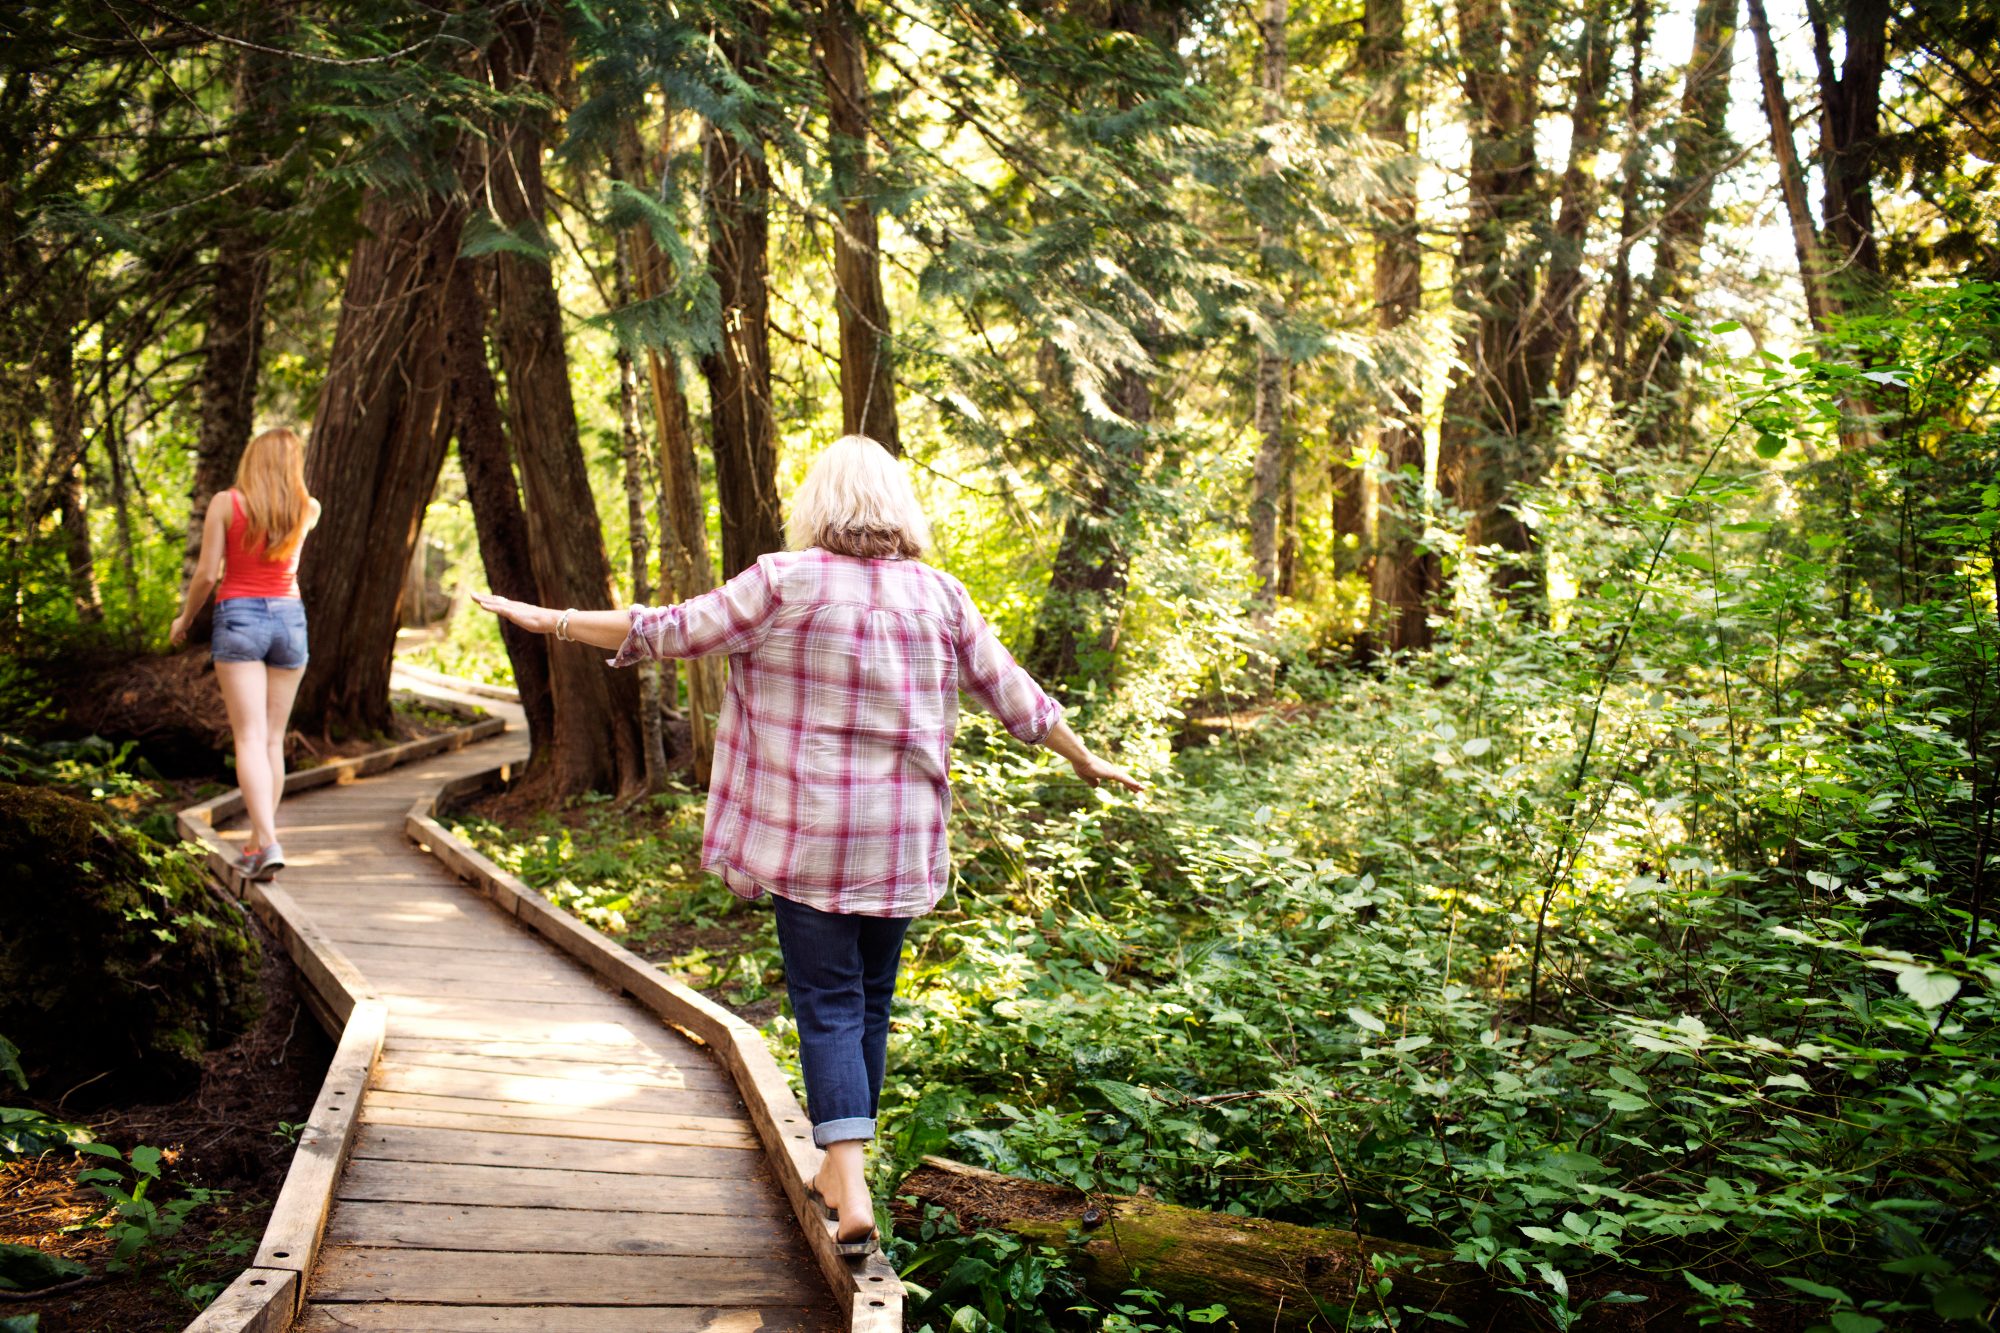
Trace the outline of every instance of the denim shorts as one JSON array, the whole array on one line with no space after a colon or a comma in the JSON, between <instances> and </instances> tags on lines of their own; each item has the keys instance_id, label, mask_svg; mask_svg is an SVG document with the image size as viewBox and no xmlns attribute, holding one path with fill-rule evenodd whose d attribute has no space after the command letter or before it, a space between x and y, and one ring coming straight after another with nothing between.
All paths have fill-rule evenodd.
<instances>
[{"instance_id":1,"label":"denim shorts","mask_svg":"<svg viewBox=\"0 0 2000 1333\"><path fill-rule=\"evenodd\" d=\"M274 669L304 668L308 659L307 621L301 598L233 597L217 604L211 641L212 658L217 662L261 662Z\"/></svg>"}]
</instances>

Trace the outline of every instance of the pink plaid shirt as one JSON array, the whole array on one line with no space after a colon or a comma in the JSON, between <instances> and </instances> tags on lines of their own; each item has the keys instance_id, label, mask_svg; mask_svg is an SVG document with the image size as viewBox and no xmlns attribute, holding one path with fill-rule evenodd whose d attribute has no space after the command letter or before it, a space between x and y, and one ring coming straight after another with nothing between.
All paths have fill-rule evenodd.
<instances>
[{"instance_id":1,"label":"pink plaid shirt","mask_svg":"<svg viewBox=\"0 0 2000 1333\"><path fill-rule=\"evenodd\" d=\"M672 607L633 607L629 635L610 664L727 654L733 659L717 728L715 761L706 814L703 862L740 896L753 899L765 891L826 911L873 916L919 916L932 910L948 879L949 750L956 731L959 690L968 691L1024 742L1040 743L1061 718L1061 709L1010 656L957 580L919 561L846 557L815 549L764 556L721 588Z\"/></svg>"}]
</instances>

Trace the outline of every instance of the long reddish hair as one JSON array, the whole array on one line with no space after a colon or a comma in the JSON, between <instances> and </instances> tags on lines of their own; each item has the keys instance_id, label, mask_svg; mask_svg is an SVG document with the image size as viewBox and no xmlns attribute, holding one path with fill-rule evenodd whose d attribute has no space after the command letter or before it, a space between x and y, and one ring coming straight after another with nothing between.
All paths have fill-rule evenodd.
<instances>
[{"instance_id":1,"label":"long reddish hair","mask_svg":"<svg viewBox=\"0 0 2000 1333\"><path fill-rule=\"evenodd\" d=\"M297 550L306 530L310 499L304 476L304 440L290 428L278 428L260 433L249 442L239 463L234 485L243 499L250 543L263 542L265 559L288 560Z\"/></svg>"}]
</instances>

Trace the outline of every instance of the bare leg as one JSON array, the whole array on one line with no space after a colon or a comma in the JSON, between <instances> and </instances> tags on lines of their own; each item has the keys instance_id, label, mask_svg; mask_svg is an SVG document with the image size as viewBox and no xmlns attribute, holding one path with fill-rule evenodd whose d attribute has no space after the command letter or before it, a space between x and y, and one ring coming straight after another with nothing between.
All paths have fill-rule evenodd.
<instances>
[{"instance_id":1,"label":"bare leg","mask_svg":"<svg viewBox=\"0 0 2000 1333\"><path fill-rule=\"evenodd\" d=\"M253 834L249 851L265 847L275 838L274 820L276 799L271 765L267 702L267 670L263 662L216 662L215 668L229 718L235 749L237 776Z\"/></svg>"},{"instance_id":2,"label":"bare leg","mask_svg":"<svg viewBox=\"0 0 2000 1333\"><path fill-rule=\"evenodd\" d=\"M839 1211L837 1238L842 1241L863 1240L874 1229L872 1203L865 1176L865 1140L855 1139L828 1144L813 1184L829 1204Z\"/></svg>"},{"instance_id":3,"label":"bare leg","mask_svg":"<svg viewBox=\"0 0 2000 1333\"><path fill-rule=\"evenodd\" d=\"M286 773L284 746L289 724L289 717L306 668L267 669L266 716L269 770L272 776L272 813L273 835L275 840L275 812L283 794Z\"/></svg>"}]
</instances>

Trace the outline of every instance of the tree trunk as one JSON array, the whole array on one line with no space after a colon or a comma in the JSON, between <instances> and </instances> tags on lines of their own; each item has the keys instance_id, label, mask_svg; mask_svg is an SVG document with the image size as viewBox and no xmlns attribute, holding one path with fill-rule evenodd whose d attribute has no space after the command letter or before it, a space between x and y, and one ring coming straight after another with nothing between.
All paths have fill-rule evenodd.
<instances>
[{"instance_id":1,"label":"tree trunk","mask_svg":"<svg viewBox=\"0 0 2000 1333\"><path fill-rule=\"evenodd\" d=\"M1890 6L1886 0L1844 0L1842 62L1836 73L1821 6L1809 5L1821 94L1824 233L1838 272L1853 275L1843 285L1864 297L1882 273L1875 235L1875 214L1872 187L1880 135L1881 84L1887 64Z\"/></svg>"},{"instance_id":2,"label":"tree trunk","mask_svg":"<svg viewBox=\"0 0 2000 1333\"><path fill-rule=\"evenodd\" d=\"M1430 643L1426 604L1432 556L1420 550L1421 512L1416 505L1425 463L1419 366L1390 366L1376 448L1375 474L1383 479L1373 500L1376 516L1371 577L1372 612L1380 642L1390 650L1417 648ZM1399 158L1392 188L1381 203L1373 277L1376 328L1385 336L1393 335L1417 314L1421 299L1421 247L1417 231L1414 181L1406 161L1410 149L1409 104L1404 46L1405 16L1403 0L1366 0L1360 57L1370 81L1371 134Z\"/></svg>"},{"instance_id":3,"label":"tree trunk","mask_svg":"<svg viewBox=\"0 0 2000 1333\"><path fill-rule=\"evenodd\" d=\"M1632 299L1631 252L1641 235L1641 189L1646 173L1646 128L1652 99L1645 68L1649 44L1650 0L1633 0L1630 17L1631 29L1625 126L1625 146L1621 158L1619 244L1613 263L1611 290L1604 322L1610 345L1610 375L1614 396L1621 405L1628 401L1633 378L1627 369L1629 342L1632 326Z\"/></svg>"},{"instance_id":4,"label":"tree trunk","mask_svg":"<svg viewBox=\"0 0 2000 1333\"><path fill-rule=\"evenodd\" d=\"M1824 333L1837 309L1826 289L1817 240L1812 227L1804 175L1798 159L1789 108L1773 44L1763 0L1748 0L1749 24L1756 49L1763 98L1771 132L1771 143L1795 248L1809 317L1815 332Z\"/></svg>"},{"instance_id":5,"label":"tree trunk","mask_svg":"<svg viewBox=\"0 0 2000 1333\"><path fill-rule=\"evenodd\" d=\"M617 348L622 455L633 600L640 604L652 604L653 594L649 565L649 513L637 378L632 351L621 341ZM639 667L640 729L646 791L657 792L664 786L667 765L662 730L662 662L643 662ZM614 238L616 300L621 308L633 302L632 245L629 235L621 233Z\"/></svg>"},{"instance_id":6,"label":"tree trunk","mask_svg":"<svg viewBox=\"0 0 2000 1333\"><path fill-rule=\"evenodd\" d=\"M721 321L718 347L701 362L710 393L711 446L715 459L723 545L723 578L731 578L766 553L784 549L784 535L776 484L776 444L771 387L768 301L768 202L771 182L761 139L746 128L739 133L705 122L701 139L708 187L709 267L720 297ZM718 35L718 45L743 80L755 89L765 82L765 47L769 16L763 5L747 5Z\"/></svg>"},{"instance_id":7,"label":"tree trunk","mask_svg":"<svg viewBox=\"0 0 2000 1333\"><path fill-rule=\"evenodd\" d=\"M1545 402L1553 388L1556 406L1543 412L1543 430L1561 419L1561 403L1574 389L1579 357L1579 307L1584 293L1583 260L1591 226L1599 210L1595 164L1604 140L1605 100L1611 64L1608 17L1603 0L1588 0L1577 55L1577 71L1567 164L1559 190L1558 211L1540 309L1527 351L1530 401Z\"/></svg>"},{"instance_id":8,"label":"tree trunk","mask_svg":"<svg viewBox=\"0 0 2000 1333\"><path fill-rule=\"evenodd\" d=\"M506 381L508 426L526 498L531 564L543 606L602 608L614 605L611 572L576 422L561 313L547 259L507 251L497 254L493 330ZM646 777L638 721L638 684L632 673L607 671L601 651L581 643L549 644L553 729L548 743L532 760L523 780L543 800L601 790L628 796L642 789ZM542 175L543 127L536 117L519 116L494 125L493 158L485 185L499 224L513 234L533 236L547 249L546 202ZM509 6L492 49L496 86L552 89L567 57L556 15L526 6Z\"/></svg>"},{"instance_id":9,"label":"tree trunk","mask_svg":"<svg viewBox=\"0 0 2000 1333\"><path fill-rule=\"evenodd\" d=\"M210 498L233 483L236 468L253 429L263 341L270 258L266 243L249 220L265 206L264 188L252 180L236 197L240 208L217 237L212 283L205 315L195 468L189 496L189 517L182 572L183 583L190 578L199 555L203 523ZM237 55L233 91L235 117L231 135L233 153L262 161L274 128L275 109L272 94L278 61L266 51L244 51ZM189 630L190 642L206 642L211 633L214 602L201 607ZM283 6L273 6L273 14L282 20Z\"/></svg>"},{"instance_id":10,"label":"tree trunk","mask_svg":"<svg viewBox=\"0 0 2000 1333\"><path fill-rule=\"evenodd\" d=\"M1107 397L1126 424L1091 425L1105 456L1099 480L1092 486L1085 506L1067 516L1026 661L1029 671L1045 684L1057 687L1082 677L1108 676L1115 656L1129 569L1129 553L1119 529L1131 488L1144 462L1153 408L1151 385L1143 374L1129 369L1120 372Z\"/></svg>"},{"instance_id":11,"label":"tree trunk","mask_svg":"<svg viewBox=\"0 0 2000 1333\"><path fill-rule=\"evenodd\" d=\"M1739 0L1699 0L1696 9L1694 39L1685 76L1664 215L1659 225L1653 273L1647 284L1646 301L1654 312L1624 373L1634 381L1621 395L1627 401L1637 401L1648 387L1666 397L1677 393L1682 381L1681 364L1690 349L1681 327L1656 312L1683 309L1693 300L1701 250L1712 215L1714 183L1729 154L1730 142L1726 127ZM1640 443L1655 444L1660 437L1662 419L1658 413L1646 413L1640 429Z\"/></svg>"},{"instance_id":12,"label":"tree trunk","mask_svg":"<svg viewBox=\"0 0 2000 1333\"><path fill-rule=\"evenodd\" d=\"M90 625L102 622L103 612L97 586L82 467L83 431L76 400L71 337L64 336L53 341L49 378L49 421L53 449L57 456L76 458L58 482L57 497L66 569L73 605L79 620Z\"/></svg>"},{"instance_id":13,"label":"tree trunk","mask_svg":"<svg viewBox=\"0 0 2000 1333\"><path fill-rule=\"evenodd\" d=\"M838 203L835 213L834 269L839 330L843 433L869 435L898 457L901 453L893 367L890 316L882 288L873 174L870 167L871 93L864 42L854 0L821 0L822 71L828 105L830 169Z\"/></svg>"},{"instance_id":14,"label":"tree trunk","mask_svg":"<svg viewBox=\"0 0 2000 1333\"><path fill-rule=\"evenodd\" d=\"M1533 222L1544 204L1537 186L1533 106L1537 44L1515 41L1502 0L1466 0L1458 7L1461 48L1471 116L1468 217L1455 280L1455 301L1468 323L1442 422L1439 475L1442 491L1470 514L1467 545L1498 547L1504 564L1494 572L1494 586L1505 590L1527 580L1521 565L1532 549L1532 533L1518 513L1505 507L1516 484L1539 479L1545 468L1524 347L1539 255L1532 240Z\"/></svg>"},{"instance_id":15,"label":"tree trunk","mask_svg":"<svg viewBox=\"0 0 2000 1333\"><path fill-rule=\"evenodd\" d=\"M1271 328L1270 338L1257 341L1254 414L1259 443L1254 466L1250 514L1252 572L1257 584L1255 599L1266 609L1273 604L1278 588L1278 534L1281 498L1287 482L1284 475L1288 360L1276 341L1284 315L1283 304L1274 298L1264 315ZM1283 121L1287 53L1287 0L1265 0L1259 22L1261 45L1259 80L1262 124L1269 128ZM1273 252L1282 243L1280 234L1265 221L1259 226L1259 247L1267 267ZM1268 179L1276 178L1275 148L1260 163L1260 173Z\"/></svg>"},{"instance_id":16,"label":"tree trunk","mask_svg":"<svg viewBox=\"0 0 2000 1333\"><path fill-rule=\"evenodd\" d=\"M439 200L399 201L372 189L363 197L362 234L350 263L333 347L307 454L307 487L324 504L323 516L304 549L298 577L311 624L312 653L295 709L296 726L329 735L384 734L390 729L389 683L404 577L453 424L445 406L444 294L463 225L463 209Z\"/></svg>"},{"instance_id":17,"label":"tree trunk","mask_svg":"<svg viewBox=\"0 0 2000 1333\"><path fill-rule=\"evenodd\" d=\"M219 240L203 342L197 451L183 564L183 581L191 575L200 550L203 522L210 497L233 484L236 468L252 431L263 334L264 307L270 260L259 237L241 225L225 232ZM205 627L197 637L206 639Z\"/></svg>"},{"instance_id":18,"label":"tree trunk","mask_svg":"<svg viewBox=\"0 0 2000 1333\"><path fill-rule=\"evenodd\" d=\"M188 526L182 571L183 583L191 576L200 552L203 524L210 498L233 483L235 472L252 430L260 361L269 260L260 240L246 227L234 227L220 238L204 339L196 465L190 492ZM213 600L199 609L187 635L192 643L206 642L212 630Z\"/></svg>"},{"instance_id":19,"label":"tree trunk","mask_svg":"<svg viewBox=\"0 0 2000 1333\"><path fill-rule=\"evenodd\" d=\"M474 261L460 259L453 267L447 291L450 391L454 434L489 590L513 600L536 602L540 594L529 559L529 537L485 345L486 300ZM547 745L554 732L554 709L551 697L548 640L503 620L498 623L528 725L531 749Z\"/></svg>"},{"instance_id":20,"label":"tree trunk","mask_svg":"<svg viewBox=\"0 0 2000 1333\"><path fill-rule=\"evenodd\" d=\"M706 508L678 354L673 347L649 348L647 354L654 422L661 546L660 570L664 593L675 602L701 595L717 585L707 542ZM714 741L713 720L722 700L724 662L710 657L679 664L688 690L688 721L697 783L706 786L712 769ZM673 285L668 260L644 226L631 231L636 292L641 301L656 298ZM621 138L615 168L630 185L647 187L636 130L630 128Z\"/></svg>"},{"instance_id":21,"label":"tree trunk","mask_svg":"<svg viewBox=\"0 0 2000 1333\"><path fill-rule=\"evenodd\" d=\"M1186 1208L1138 1196L1093 1194L987 1171L936 1157L928 1157L893 1190L897 1199L914 1198L917 1207L900 1220L915 1224L927 1206L951 1213L966 1231L982 1225L1064 1250L1091 1294L1113 1301L1140 1284L1191 1309L1221 1302L1237 1329L1296 1329L1337 1327L1343 1310L1375 1315L1386 1303L1376 1293L1375 1256L1393 1261L1384 1270L1392 1285L1386 1304L1443 1312L1476 1329L1523 1327L1525 1310L1501 1304L1489 1280L1473 1265L1452 1262L1447 1252L1382 1240L1335 1228L1302 1226Z\"/></svg>"}]
</instances>

